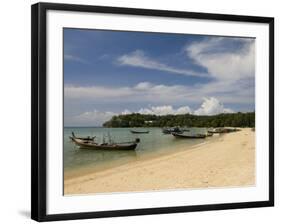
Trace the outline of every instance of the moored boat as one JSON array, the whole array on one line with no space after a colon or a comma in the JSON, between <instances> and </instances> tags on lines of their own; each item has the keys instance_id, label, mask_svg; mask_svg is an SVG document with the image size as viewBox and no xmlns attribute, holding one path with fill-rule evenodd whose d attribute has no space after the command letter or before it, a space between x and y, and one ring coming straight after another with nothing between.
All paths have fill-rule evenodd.
<instances>
[{"instance_id":1,"label":"moored boat","mask_svg":"<svg viewBox=\"0 0 281 224\"><path fill-rule=\"evenodd\" d=\"M187 138L192 139L197 138L195 139L200 138L206 138L206 135L204 134L199 134L187 135L180 133L172 133L173 136L177 138Z\"/></svg>"},{"instance_id":2,"label":"moored boat","mask_svg":"<svg viewBox=\"0 0 281 224\"><path fill-rule=\"evenodd\" d=\"M225 127L221 128L216 128L209 130L208 129L208 133L219 134L224 133L228 133L240 131L240 129L234 128L228 128Z\"/></svg>"},{"instance_id":3,"label":"moored boat","mask_svg":"<svg viewBox=\"0 0 281 224\"><path fill-rule=\"evenodd\" d=\"M95 149L108 150L134 150L137 146L137 145L140 141L139 137L135 139L135 141L128 142L114 143L108 142L110 143L105 142L100 144L96 142L93 140L85 140L80 138L76 138L74 134L70 137L75 144L81 148Z\"/></svg>"},{"instance_id":4,"label":"moored boat","mask_svg":"<svg viewBox=\"0 0 281 224\"><path fill-rule=\"evenodd\" d=\"M130 130L131 133L136 134L148 134L149 133L148 129L147 131L142 131Z\"/></svg>"}]
</instances>

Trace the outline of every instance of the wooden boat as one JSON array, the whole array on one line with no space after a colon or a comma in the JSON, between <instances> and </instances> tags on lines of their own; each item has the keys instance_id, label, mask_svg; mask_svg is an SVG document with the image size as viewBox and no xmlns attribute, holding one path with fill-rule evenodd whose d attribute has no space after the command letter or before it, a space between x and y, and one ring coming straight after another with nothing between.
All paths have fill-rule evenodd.
<instances>
[{"instance_id":1,"label":"wooden boat","mask_svg":"<svg viewBox=\"0 0 281 224\"><path fill-rule=\"evenodd\" d=\"M215 128L211 130L208 130L208 133L219 134L224 133L228 133L240 131L240 129L234 128Z\"/></svg>"},{"instance_id":2,"label":"wooden boat","mask_svg":"<svg viewBox=\"0 0 281 224\"><path fill-rule=\"evenodd\" d=\"M95 149L106 150L134 150L137 146L137 145L140 141L140 139L138 138L134 139L136 140L131 142L113 143L102 143L100 144L96 142L93 140L85 140L71 136L72 137L70 137L75 144L81 148Z\"/></svg>"},{"instance_id":3,"label":"wooden boat","mask_svg":"<svg viewBox=\"0 0 281 224\"><path fill-rule=\"evenodd\" d=\"M190 135L186 135L179 133L172 133L173 136L177 138L187 138L192 139L197 138L195 139L200 138L206 138L206 135L204 134L198 134Z\"/></svg>"},{"instance_id":4,"label":"wooden boat","mask_svg":"<svg viewBox=\"0 0 281 224\"><path fill-rule=\"evenodd\" d=\"M140 131L130 130L131 133L136 134L147 134L150 132L148 131Z\"/></svg>"}]
</instances>

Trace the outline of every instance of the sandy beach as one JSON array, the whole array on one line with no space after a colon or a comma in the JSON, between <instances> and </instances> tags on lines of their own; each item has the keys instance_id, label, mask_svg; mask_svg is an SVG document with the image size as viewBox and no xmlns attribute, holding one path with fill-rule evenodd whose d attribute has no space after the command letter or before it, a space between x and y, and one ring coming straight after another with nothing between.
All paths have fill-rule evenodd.
<instances>
[{"instance_id":1,"label":"sandy beach","mask_svg":"<svg viewBox=\"0 0 281 224\"><path fill-rule=\"evenodd\" d=\"M81 176L67 177L64 183L64 191L65 195L74 194L103 193L110 192L121 192L144 191L172 189L195 188L218 187L224 187L247 186L255 184L255 133L249 128L244 128L238 132L223 134L220 136L213 136L211 140L207 140L207 143L190 148L183 151L159 157L132 162L113 168L97 172L85 174Z\"/></svg>"}]
</instances>

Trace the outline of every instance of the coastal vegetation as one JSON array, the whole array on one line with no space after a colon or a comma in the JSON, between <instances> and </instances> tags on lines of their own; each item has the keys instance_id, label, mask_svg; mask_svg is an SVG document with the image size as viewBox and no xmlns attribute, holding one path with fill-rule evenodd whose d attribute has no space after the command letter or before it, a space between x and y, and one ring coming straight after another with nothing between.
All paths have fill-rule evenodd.
<instances>
[{"instance_id":1,"label":"coastal vegetation","mask_svg":"<svg viewBox=\"0 0 281 224\"><path fill-rule=\"evenodd\" d=\"M113 116L111 119L103 124L104 127L172 127L176 126L183 127L255 127L255 112L249 112L245 113L239 112L237 113L221 114L209 116L201 115L186 114L170 115L161 115L144 114L134 113L130 114Z\"/></svg>"}]
</instances>

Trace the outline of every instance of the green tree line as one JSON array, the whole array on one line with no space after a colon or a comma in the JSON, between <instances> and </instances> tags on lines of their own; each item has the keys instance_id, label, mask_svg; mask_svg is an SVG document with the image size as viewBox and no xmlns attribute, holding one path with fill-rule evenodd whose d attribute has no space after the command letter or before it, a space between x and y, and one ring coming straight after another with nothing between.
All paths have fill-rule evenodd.
<instances>
[{"instance_id":1,"label":"green tree line","mask_svg":"<svg viewBox=\"0 0 281 224\"><path fill-rule=\"evenodd\" d=\"M183 127L255 127L255 112L243 113L239 112L237 113L221 114L209 116L194 115L190 114L170 115L161 115L163 116L145 114L133 113L131 114L114 116L108 121L103 124L104 127L172 127L176 126Z\"/></svg>"}]
</instances>

